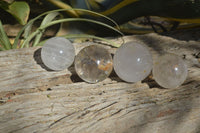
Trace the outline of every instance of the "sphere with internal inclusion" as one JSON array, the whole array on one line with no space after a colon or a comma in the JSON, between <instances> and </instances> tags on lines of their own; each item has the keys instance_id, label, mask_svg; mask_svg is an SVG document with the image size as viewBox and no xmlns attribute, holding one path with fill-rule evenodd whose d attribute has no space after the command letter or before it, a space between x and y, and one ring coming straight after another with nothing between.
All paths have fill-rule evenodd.
<instances>
[{"instance_id":1,"label":"sphere with internal inclusion","mask_svg":"<svg viewBox=\"0 0 200 133\"><path fill-rule=\"evenodd\" d=\"M176 88L178 87L186 80L188 71L187 69L187 65L186 64L182 58L176 55L172 54L166 54L162 56L161 56L156 60L155 61L153 68L153 76L156 82L161 86L165 88Z\"/></svg>"},{"instance_id":2,"label":"sphere with internal inclusion","mask_svg":"<svg viewBox=\"0 0 200 133\"><path fill-rule=\"evenodd\" d=\"M83 48L78 54L75 59L75 68L76 72L80 78L89 83L96 83L105 79L109 76L112 70L113 66L111 54L104 48L100 46L96 45L90 45L90 46Z\"/></svg>"},{"instance_id":3,"label":"sphere with internal inclusion","mask_svg":"<svg viewBox=\"0 0 200 133\"><path fill-rule=\"evenodd\" d=\"M146 46L144 46L138 43L133 42L129 42L122 45L122 46L118 48L114 56L114 60L113 58L114 64L114 69L117 75L123 80L127 82L135 82L140 81L146 78L150 73L152 69L152 58L151 54Z\"/></svg>"},{"instance_id":4,"label":"sphere with internal inclusion","mask_svg":"<svg viewBox=\"0 0 200 133\"><path fill-rule=\"evenodd\" d=\"M73 62L75 57L75 51L74 47L70 41L62 37L54 37L46 41L42 48L41 53L41 57L43 62L49 69L54 70L63 70L67 68L72 65Z\"/></svg>"}]
</instances>

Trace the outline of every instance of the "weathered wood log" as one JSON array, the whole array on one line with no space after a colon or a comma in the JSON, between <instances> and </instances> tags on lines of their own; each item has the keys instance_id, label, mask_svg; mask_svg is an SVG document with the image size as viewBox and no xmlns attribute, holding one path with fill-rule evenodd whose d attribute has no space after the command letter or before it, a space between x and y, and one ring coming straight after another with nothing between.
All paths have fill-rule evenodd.
<instances>
[{"instance_id":1,"label":"weathered wood log","mask_svg":"<svg viewBox=\"0 0 200 133\"><path fill-rule=\"evenodd\" d=\"M161 54L165 52L175 53L186 58L189 68L189 74L187 79L183 85L175 89L164 89L156 84L154 80L149 78L141 82L131 84L123 82L113 75L104 81L96 84L90 84L80 81L73 82L70 76L76 76L73 70L73 67L67 70L56 72L48 70L42 63L40 59L40 48L38 47L0 52L0 128L0 132L67 132L72 133L101 132L105 133L109 132L120 133L153 133L157 132L162 133L200 133L200 66L198 54L200 51L200 44L194 40L189 42L177 40L172 38L155 34L148 34L149 35L123 37L125 41L138 41L148 46L152 53L154 59ZM80 49L83 45L76 44L76 49ZM112 52L117 49L106 47Z\"/></svg>"},{"instance_id":2,"label":"weathered wood log","mask_svg":"<svg viewBox=\"0 0 200 133\"><path fill-rule=\"evenodd\" d=\"M27 88L32 89L45 89L52 86L53 85L61 83L67 83L71 82L69 79L71 73L67 70L56 72L48 70L42 63L40 56L40 54L41 48L36 47L34 48L18 50L14 50L1 52L0 57L0 63L1 61L0 68L0 74L1 72L0 79L0 92L9 91L22 90L22 92L27 90Z\"/></svg>"}]
</instances>

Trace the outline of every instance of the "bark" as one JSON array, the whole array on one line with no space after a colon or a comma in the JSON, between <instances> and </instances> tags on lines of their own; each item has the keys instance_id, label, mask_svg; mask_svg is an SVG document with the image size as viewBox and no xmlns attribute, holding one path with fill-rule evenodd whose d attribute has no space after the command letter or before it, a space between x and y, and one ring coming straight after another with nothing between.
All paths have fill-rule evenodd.
<instances>
[{"instance_id":1,"label":"bark","mask_svg":"<svg viewBox=\"0 0 200 133\"><path fill-rule=\"evenodd\" d=\"M77 133L81 132L120 133L156 133L196 133L200 132L200 68L199 58L200 46L198 42L194 41L183 41L155 34L149 34L145 35L124 37L125 42L130 41L134 41L142 43L147 46L151 50L154 59L166 52L174 53L184 57L188 65L189 73L188 77L184 84L178 88L174 89L165 89L156 84L151 76L143 81L132 84L126 83L122 81L114 74L102 82L95 84L89 84L78 79L74 71L73 66L68 70L60 71L57 72L48 70L42 63L40 57L40 47L22 49L0 52L0 103L0 131L3 132L63 132ZM79 48L86 46L85 44L75 44L78 53ZM111 53L115 52L116 48L107 47ZM119 42L120 38L113 41Z\"/></svg>"}]
</instances>

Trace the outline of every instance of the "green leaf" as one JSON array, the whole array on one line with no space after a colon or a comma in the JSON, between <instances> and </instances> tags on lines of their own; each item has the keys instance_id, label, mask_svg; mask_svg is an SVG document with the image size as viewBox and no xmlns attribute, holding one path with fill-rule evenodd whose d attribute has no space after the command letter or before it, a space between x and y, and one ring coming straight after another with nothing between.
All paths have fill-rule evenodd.
<instances>
[{"instance_id":1,"label":"green leaf","mask_svg":"<svg viewBox=\"0 0 200 133\"><path fill-rule=\"evenodd\" d=\"M45 25L41 26L34 32L25 40L24 41L21 45L20 47L22 48L27 45L29 44L30 40L31 40L41 31L45 29L50 26L60 23L66 22L79 21L94 23L105 27L114 31L117 33L120 33L118 34L123 35L123 33L122 33L118 30L114 28L113 27L99 21L91 20L92 19L77 18L69 18L65 19L55 20L50 22ZM113 47L120 47L117 45L115 46Z\"/></svg>"},{"instance_id":2,"label":"green leaf","mask_svg":"<svg viewBox=\"0 0 200 133\"><path fill-rule=\"evenodd\" d=\"M6 33L3 28L3 26L0 20L0 47L1 45L2 49L7 50L11 49L11 45L8 37Z\"/></svg>"},{"instance_id":3,"label":"green leaf","mask_svg":"<svg viewBox=\"0 0 200 133\"><path fill-rule=\"evenodd\" d=\"M25 28L24 33L24 39L25 41L27 37L28 38L31 33L32 28L33 24L34 23L31 23ZM26 45L26 47L29 47L29 45Z\"/></svg>"},{"instance_id":4,"label":"green leaf","mask_svg":"<svg viewBox=\"0 0 200 133\"><path fill-rule=\"evenodd\" d=\"M52 21L54 19L56 19L54 18L60 14L57 12L52 12L48 14L47 14L45 18L43 20L41 24L41 26L43 26L48 23Z\"/></svg>"},{"instance_id":5,"label":"green leaf","mask_svg":"<svg viewBox=\"0 0 200 133\"><path fill-rule=\"evenodd\" d=\"M47 14L43 20L40 26L43 26L49 23L59 15L59 12L52 12L48 14ZM39 42L43 34L43 32L46 30L41 30L41 32L36 35L38 36L36 36L34 41L33 46L36 46Z\"/></svg>"},{"instance_id":6,"label":"green leaf","mask_svg":"<svg viewBox=\"0 0 200 133\"><path fill-rule=\"evenodd\" d=\"M20 1L16 1L8 5L7 6L6 8L5 4L1 4L3 5L1 7L8 12L14 17L15 17L18 22L23 25L25 25L27 22L29 16L30 10L29 6L26 2Z\"/></svg>"},{"instance_id":7,"label":"green leaf","mask_svg":"<svg viewBox=\"0 0 200 133\"><path fill-rule=\"evenodd\" d=\"M33 23L41 17L54 12L62 12L68 10L72 10L84 12L91 13L105 18L109 20L115 25L116 25L117 29L119 27L116 22L111 19L110 18L95 12L90 11L83 9L77 9L73 8L75 9L59 9L51 11L46 12L42 14L41 14L38 16L29 21L19 32L15 38L15 40L12 46L13 49L17 48L17 45L19 41L19 39L23 33L26 28L31 24ZM49 26L59 23L62 23L62 20L61 22L57 22L52 24L52 22L51 22L47 24L46 23L47 27L41 26L34 32L27 37L29 38L26 38L24 42L20 45L20 48L22 48L26 46L27 46L31 39L32 39L37 35L43 30ZM93 21L93 23L97 22L95 23L97 24L101 23L101 24L99 25L106 26L108 28L113 30L120 34L122 37L123 35L123 33L122 33L118 30L114 28L113 27L106 24L104 24L100 22L91 20L89 18L89 21L87 22L92 21ZM76 21L87 21L88 19L84 19L84 20L73 20ZM64 20L67 21L73 21L69 19L70 20ZM36 44L34 45L40 45L38 44L34 43ZM119 46L119 45L114 46L117 47ZM71 19L73 19L72 17ZM113 47L114 45L115 45L114 43ZM123 41L123 38L122 39Z\"/></svg>"}]
</instances>

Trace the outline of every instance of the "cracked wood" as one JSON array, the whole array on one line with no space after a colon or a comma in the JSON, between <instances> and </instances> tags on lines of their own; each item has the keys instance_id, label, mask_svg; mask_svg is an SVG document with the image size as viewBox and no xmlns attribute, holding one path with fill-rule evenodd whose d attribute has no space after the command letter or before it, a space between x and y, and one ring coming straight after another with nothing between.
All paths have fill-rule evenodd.
<instances>
[{"instance_id":1,"label":"cracked wood","mask_svg":"<svg viewBox=\"0 0 200 133\"><path fill-rule=\"evenodd\" d=\"M88 84L78 80L73 83L70 78L71 74L76 77L73 67L68 70L58 72L50 71L43 66L39 54L39 47L0 52L0 110L0 132L13 132L17 133L26 132L39 132L43 133L54 132L85 133L95 132L106 133L110 132L119 133L156 133L196 133L200 132L200 68L199 59L196 55L200 50L200 46L198 42L194 41L184 41L175 39L168 37L155 34L148 34L139 36L130 36L124 37L125 41L133 40L147 45L153 54L153 58L158 58L156 57L165 52L174 53L184 57L187 61L189 68L189 74L187 79L181 87L174 89L164 89L158 86L152 78L133 84L126 83L120 80L116 77L112 76L104 81L96 84ZM76 49L80 49L84 44L76 44ZM106 47L113 53L117 49Z\"/></svg>"}]
</instances>

